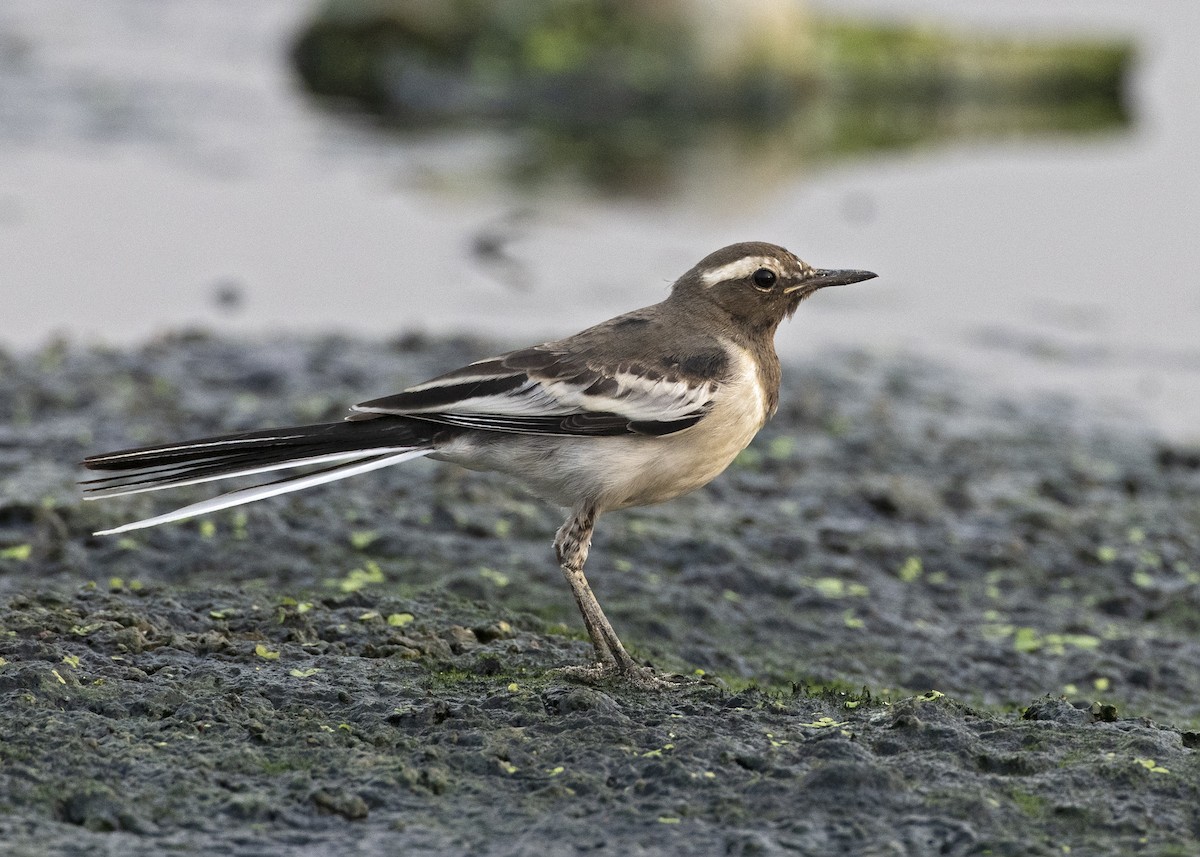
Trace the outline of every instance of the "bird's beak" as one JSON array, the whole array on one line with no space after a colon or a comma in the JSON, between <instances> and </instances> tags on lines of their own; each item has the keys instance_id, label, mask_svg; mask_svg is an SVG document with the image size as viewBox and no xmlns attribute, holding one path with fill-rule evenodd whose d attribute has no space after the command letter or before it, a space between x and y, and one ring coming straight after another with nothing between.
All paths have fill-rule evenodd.
<instances>
[{"instance_id":1,"label":"bird's beak","mask_svg":"<svg viewBox=\"0 0 1200 857\"><path fill-rule=\"evenodd\" d=\"M860 270L843 270L815 269L809 276L799 283L786 289L784 293L791 293L800 290L810 293L823 288L833 286L839 286L859 282L877 277L876 273Z\"/></svg>"}]
</instances>

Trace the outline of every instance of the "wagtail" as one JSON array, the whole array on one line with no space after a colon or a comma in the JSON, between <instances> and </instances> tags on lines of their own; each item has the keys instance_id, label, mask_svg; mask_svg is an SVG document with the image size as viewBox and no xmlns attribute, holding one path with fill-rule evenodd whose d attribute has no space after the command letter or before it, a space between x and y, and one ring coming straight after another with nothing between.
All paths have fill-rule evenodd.
<instances>
[{"instance_id":1,"label":"wagtail","mask_svg":"<svg viewBox=\"0 0 1200 857\"><path fill-rule=\"evenodd\" d=\"M773 340L777 326L816 290L875 278L871 271L814 269L782 247L766 243L738 243L713 252L677 280L664 301L614 318L569 337L481 360L400 392L356 405L342 422L247 432L95 455L82 462L87 468L118 474L84 482L89 498L121 495L302 467L311 469L98 533L104 535L171 522L318 485L423 456L512 476L534 493L570 510L553 546L581 613L599 664L586 669L597 675L612 673L645 684L655 679L627 653L582 573L597 519L605 511L662 502L702 487L724 470L777 410L781 370Z\"/></svg>"}]
</instances>

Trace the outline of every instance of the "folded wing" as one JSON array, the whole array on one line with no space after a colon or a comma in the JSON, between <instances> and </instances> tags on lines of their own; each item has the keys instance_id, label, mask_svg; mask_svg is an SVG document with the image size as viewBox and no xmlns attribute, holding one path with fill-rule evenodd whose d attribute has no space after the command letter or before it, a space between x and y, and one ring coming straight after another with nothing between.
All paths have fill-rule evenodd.
<instances>
[{"instance_id":1,"label":"folded wing","mask_svg":"<svg viewBox=\"0 0 1200 857\"><path fill-rule=\"evenodd\" d=\"M525 434L608 436L630 434L659 436L681 431L697 423L711 408L718 384L711 376L685 371L683 366L652 366L633 361L609 364L544 345L480 361L396 394L356 405L349 420L362 420L384 415L397 415L452 426Z\"/></svg>"}]
</instances>

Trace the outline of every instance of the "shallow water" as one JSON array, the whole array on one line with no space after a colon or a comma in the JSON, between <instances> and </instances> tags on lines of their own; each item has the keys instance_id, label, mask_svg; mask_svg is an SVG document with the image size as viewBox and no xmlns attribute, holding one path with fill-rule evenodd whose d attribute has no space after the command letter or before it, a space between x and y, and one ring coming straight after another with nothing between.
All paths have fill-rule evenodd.
<instances>
[{"instance_id":1,"label":"shallow water","mask_svg":"<svg viewBox=\"0 0 1200 857\"><path fill-rule=\"evenodd\" d=\"M412 329L463 330L520 340L559 335L662 296L665 285L709 250L734 240L761 239L784 243L815 264L876 269L881 279L812 301L779 338L782 352L800 358L829 343L934 357L1000 390L1065 392L1107 412L1138 415L1166 434L1195 439L1200 433L1200 293L1193 276L1200 196L1196 162L1200 109L1191 92L1200 9L1191 3L1099 4L1091 2L990 4L987 10L962 11L955 3L857 0L850 8L1016 32L1129 34L1139 45L1140 65L1132 83L1133 129L1117 136L967 143L870 157L804 172L703 164L667 199L600 198L568 185L533 193L513 191L488 170L501 143L485 135L401 141L307 103L290 76L283 52L307 9L289 0L166 5L122 0L10 0L0 10L0 274L6 306L0 344L28 348L59 332L88 341L133 343L168 329L198 325L232 333L341 330L376 336ZM481 237L500 241L500 257L472 253Z\"/></svg>"}]
</instances>

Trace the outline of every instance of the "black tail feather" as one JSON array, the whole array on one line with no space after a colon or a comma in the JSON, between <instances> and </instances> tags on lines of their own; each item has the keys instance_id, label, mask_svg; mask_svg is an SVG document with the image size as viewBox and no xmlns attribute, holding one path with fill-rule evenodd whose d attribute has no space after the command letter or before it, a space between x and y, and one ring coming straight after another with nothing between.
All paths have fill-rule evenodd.
<instances>
[{"instance_id":1,"label":"black tail feather","mask_svg":"<svg viewBox=\"0 0 1200 857\"><path fill-rule=\"evenodd\" d=\"M353 461L398 450L429 449L437 427L427 422L389 416L371 420L351 421L245 432L197 439L179 443L120 450L88 457L82 463L88 469L109 474L81 482L90 496L130 493L313 464Z\"/></svg>"},{"instance_id":2,"label":"black tail feather","mask_svg":"<svg viewBox=\"0 0 1200 857\"><path fill-rule=\"evenodd\" d=\"M197 461L241 452L258 455L274 449L297 450L307 445L322 452L346 451L377 446L394 446L405 447L427 443L432 437L430 423L399 417L386 417L367 421L349 421L243 432L196 439L178 443L126 449L90 456L82 462L85 467L95 470L128 470L179 462Z\"/></svg>"}]
</instances>

